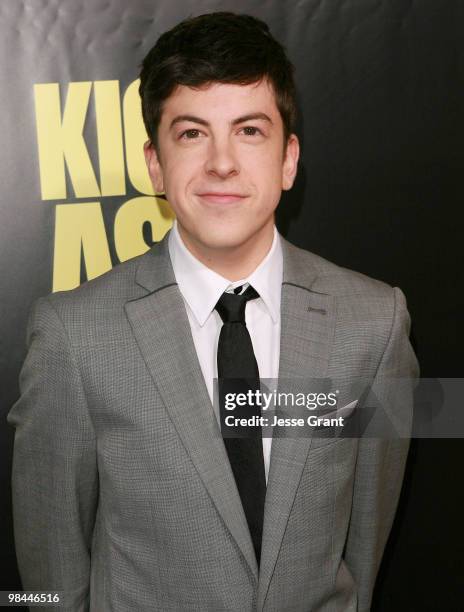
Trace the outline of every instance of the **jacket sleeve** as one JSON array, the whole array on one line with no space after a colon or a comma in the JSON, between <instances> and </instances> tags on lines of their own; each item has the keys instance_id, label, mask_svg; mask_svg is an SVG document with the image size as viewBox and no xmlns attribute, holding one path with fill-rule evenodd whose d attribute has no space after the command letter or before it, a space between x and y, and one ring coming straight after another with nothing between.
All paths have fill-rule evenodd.
<instances>
[{"instance_id":1,"label":"jacket sleeve","mask_svg":"<svg viewBox=\"0 0 464 612\"><path fill-rule=\"evenodd\" d=\"M71 612L85 612L89 606L90 552L98 495L98 479L95 434L90 420L80 373L65 329L54 307L45 297L37 301L29 319L28 334L28 353L20 375L20 397L9 413L7 421L16 428L15 436L12 479L14 526L17 557L24 590L62 591L64 602L59 609ZM50 606L50 611L58 609Z\"/></svg>"},{"instance_id":2,"label":"jacket sleeve","mask_svg":"<svg viewBox=\"0 0 464 612\"><path fill-rule=\"evenodd\" d=\"M394 288L394 309L389 339L379 364L372 388L379 405L390 409L391 423L398 417L398 422L403 424L401 437L390 436L383 438L363 438L359 440L351 514L344 557L357 585L358 593L358 612L367 612L370 608L376 577L398 503L409 446L409 433L413 409L413 392L419 369L416 357L409 341L410 320L404 295L399 288Z\"/></svg>"}]
</instances>

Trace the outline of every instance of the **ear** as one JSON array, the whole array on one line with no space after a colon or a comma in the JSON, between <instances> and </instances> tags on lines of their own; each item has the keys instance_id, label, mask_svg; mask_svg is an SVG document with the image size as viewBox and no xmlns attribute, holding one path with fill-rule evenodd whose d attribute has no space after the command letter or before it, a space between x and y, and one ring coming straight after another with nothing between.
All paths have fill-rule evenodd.
<instances>
[{"instance_id":1,"label":"ear","mask_svg":"<svg viewBox=\"0 0 464 612\"><path fill-rule=\"evenodd\" d=\"M297 171L299 152L300 151L298 138L295 134L291 134L288 140L286 147L282 170L282 190L289 190L293 185Z\"/></svg>"},{"instance_id":2,"label":"ear","mask_svg":"<svg viewBox=\"0 0 464 612\"><path fill-rule=\"evenodd\" d=\"M164 186L163 173L157 152L150 140L144 143L144 154L149 174L155 193L164 193Z\"/></svg>"}]
</instances>

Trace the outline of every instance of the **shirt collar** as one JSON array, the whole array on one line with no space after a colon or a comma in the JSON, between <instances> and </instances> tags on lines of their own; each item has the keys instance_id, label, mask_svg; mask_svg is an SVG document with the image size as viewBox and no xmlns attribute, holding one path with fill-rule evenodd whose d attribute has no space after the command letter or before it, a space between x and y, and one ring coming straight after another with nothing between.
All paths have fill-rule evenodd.
<instances>
[{"instance_id":1,"label":"shirt collar","mask_svg":"<svg viewBox=\"0 0 464 612\"><path fill-rule=\"evenodd\" d=\"M229 288L248 283L252 285L259 294L269 312L274 323L278 321L280 313L281 290L283 270L283 257L280 236L275 227L273 240L270 250L255 270L243 280L232 282L218 274L206 266L193 256L185 245L179 233L176 219L168 239L169 252L176 280L182 295L192 311L200 326L203 326L213 310L221 295Z\"/></svg>"}]
</instances>

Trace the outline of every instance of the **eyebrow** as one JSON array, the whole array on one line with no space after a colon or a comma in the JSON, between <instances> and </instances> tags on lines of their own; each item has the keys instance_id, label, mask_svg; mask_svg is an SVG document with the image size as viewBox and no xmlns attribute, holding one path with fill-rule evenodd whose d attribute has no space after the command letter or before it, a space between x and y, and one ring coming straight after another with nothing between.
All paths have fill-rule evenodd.
<instances>
[{"instance_id":1,"label":"eyebrow","mask_svg":"<svg viewBox=\"0 0 464 612\"><path fill-rule=\"evenodd\" d=\"M255 113L251 113L234 119L230 124L234 126L243 123L247 121L256 120L261 120L266 121L272 125L274 125L270 117L266 114L262 112L257 112ZM175 124L183 122L190 122L199 124L204 126L209 127L209 122L199 117L192 115L178 115L171 121L170 130Z\"/></svg>"}]
</instances>

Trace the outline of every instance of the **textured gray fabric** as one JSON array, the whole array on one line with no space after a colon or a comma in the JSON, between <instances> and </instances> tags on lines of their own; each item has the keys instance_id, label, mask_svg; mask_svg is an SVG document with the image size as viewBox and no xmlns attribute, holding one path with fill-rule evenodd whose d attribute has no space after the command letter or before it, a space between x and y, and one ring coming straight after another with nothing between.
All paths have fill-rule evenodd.
<instances>
[{"instance_id":1,"label":"textured gray fabric","mask_svg":"<svg viewBox=\"0 0 464 612\"><path fill-rule=\"evenodd\" d=\"M20 378L21 395L7 418L16 427L13 474L15 534L18 559L24 589L65 591L67 611L118 612L137 611L262 612L339 612L368 610L375 578L398 500L408 446L408 440L304 439L274 438L265 510L261 568L259 578L248 527L196 354L183 301L174 278L165 238L146 254L115 267L112 271L70 292L53 294L37 301L30 318L28 334L29 350ZM355 377L417 377L418 364L408 341L409 319L402 291L330 263L283 241L284 265L280 367L280 378L333 377L343 382ZM401 410L410 411L412 384L405 387Z\"/></svg>"}]
</instances>

